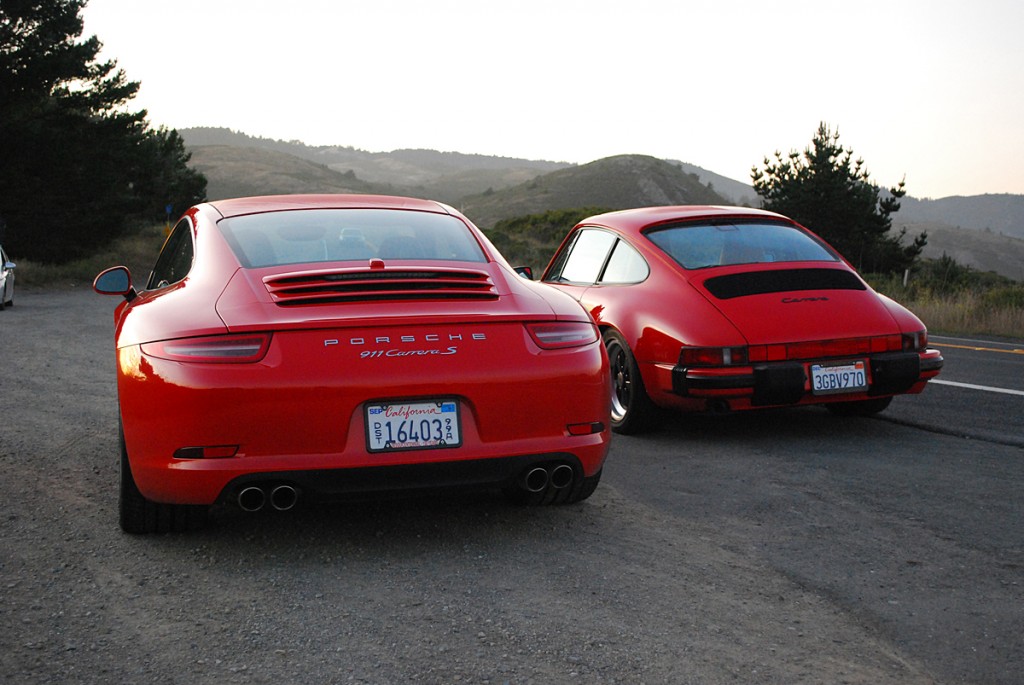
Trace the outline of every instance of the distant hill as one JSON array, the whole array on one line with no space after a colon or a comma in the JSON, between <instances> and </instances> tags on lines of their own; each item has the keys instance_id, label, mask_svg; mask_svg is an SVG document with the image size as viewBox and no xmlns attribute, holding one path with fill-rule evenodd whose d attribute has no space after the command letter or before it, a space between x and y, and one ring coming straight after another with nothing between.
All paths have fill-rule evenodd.
<instances>
[{"instance_id":1,"label":"distant hill","mask_svg":"<svg viewBox=\"0 0 1024 685\"><path fill-rule=\"evenodd\" d=\"M278 141L258 138L220 128L196 128L179 131L192 154L191 164L207 176L209 199L259 194L311 192L399 194L440 200L459 208L485 230L501 220L555 210L594 207L620 208L667 204L722 204L759 206L752 187L687 163L637 155L620 155L582 165L427 150L402 150L374 153L341 146L313 147L297 141ZM923 200L905 197L900 211L893 216L895 228L907 227L909 236L928 231L927 258L946 254L978 271L993 271L1017 280L1024 280L1024 195L982 195Z\"/></svg>"},{"instance_id":2,"label":"distant hill","mask_svg":"<svg viewBox=\"0 0 1024 685\"><path fill-rule=\"evenodd\" d=\"M655 205L688 204L728 204L723 197L701 183L697 177L668 162L644 155L623 155L603 159L583 165L554 171L511 188L464 198L460 201L460 209L483 228L489 228L499 220L524 215L541 213L548 210L595 206L617 209Z\"/></svg>"},{"instance_id":3,"label":"distant hill","mask_svg":"<svg viewBox=\"0 0 1024 685\"><path fill-rule=\"evenodd\" d=\"M326 167L285 153L262 148L209 145L189 148L192 155L190 165L204 174L208 180L207 195L210 200L253 195L303 193L368 193L383 192L383 188L358 179L352 174L341 174Z\"/></svg>"},{"instance_id":4,"label":"distant hill","mask_svg":"<svg viewBox=\"0 0 1024 685\"><path fill-rule=\"evenodd\" d=\"M566 163L436 151L406 149L389 152L368 152L351 147L335 146L309 146L298 141L281 141L255 137L222 128L191 128L178 131L189 148L204 146L225 146L266 150L289 155L320 165L341 174L351 174L383 192L401 193L431 198L453 204L464 196L512 186L551 171L572 166Z\"/></svg>"},{"instance_id":5,"label":"distant hill","mask_svg":"<svg viewBox=\"0 0 1024 685\"><path fill-rule=\"evenodd\" d=\"M916 235L923 231L927 232L928 242L923 252L925 258L937 259L944 254L954 259L959 263L981 272L992 271L1012 279L1024 282L1024 239L1014 238L1004 234L953 227L937 223L923 222L925 223L900 223L896 225L906 227L908 235Z\"/></svg>"},{"instance_id":6,"label":"distant hill","mask_svg":"<svg viewBox=\"0 0 1024 685\"><path fill-rule=\"evenodd\" d=\"M1024 240L1024 195L996 194L986 194L977 196L955 196L935 200L925 199L904 198L901 202L901 208L896 216L903 220L913 222L930 222L942 224L946 226L1000 234Z\"/></svg>"}]
</instances>

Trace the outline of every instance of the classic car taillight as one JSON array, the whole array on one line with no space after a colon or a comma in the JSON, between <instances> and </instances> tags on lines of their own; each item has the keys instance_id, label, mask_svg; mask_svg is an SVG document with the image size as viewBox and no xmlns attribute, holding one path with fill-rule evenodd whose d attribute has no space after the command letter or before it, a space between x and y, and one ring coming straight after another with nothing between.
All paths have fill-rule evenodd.
<instances>
[{"instance_id":1,"label":"classic car taillight","mask_svg":"<svg viewBox=\"0 0 1024 685\"><path fill-rule=\"evenodd\" d=\"M926 349L927 345L927 330L923 330L910 333L906 333L902 335L903 343L903 351L922 351Z\"/></svg>"},{"instance_id":2,"label":"classic car taillight","mask_svg":"<svg viewBox=\"0 0 1024 685\"><path fill-rule=\"evenodd\" d=\"M265 355L269 346L271 337L269 333L253 334L212 336L161 341L141 344L141 349L145 355L173 361L200 363L250 363L260 361Z\"/></svg>"},{"instance_id":3,"label":"classic car taillight","mask_svg":"<svg viewBox=\"0 0 1024 685\"><path fill-rule=\"evenodd\" d=\"M594 343L598 340L597 328L593 324L582 322L546 322L525 324L531 337L538 347L545 349L555 349L582 346Z\"/></svg>"},{"instance_id":4,"label":"classic car taillight","mask_svg":"<svg viewBox=\"0 0 1024 685\"><path fill-rule=\"evenodd\" d=\"M685 367L700 366L719 366L744 365L748 363L748 352L746 347L683 347L680 354L680 365Z\"/></svg>"}]
</instances>

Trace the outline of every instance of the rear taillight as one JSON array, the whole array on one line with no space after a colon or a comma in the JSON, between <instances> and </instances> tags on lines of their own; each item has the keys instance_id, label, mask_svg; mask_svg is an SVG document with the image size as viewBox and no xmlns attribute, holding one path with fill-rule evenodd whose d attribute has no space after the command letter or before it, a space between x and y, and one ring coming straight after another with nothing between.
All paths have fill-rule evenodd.
<instances>
[{"instance_id":1,"label":"rear taillight","mask_svg":"<svg viewBox=\"0 0 1024 685\"><path fill-rule=\"evenodd\" d=\"M594 343L599 339L597 329L593 324L582 322L546 322L544 323L534 323L526 325L527 330L537 346L543 349L558 349L582 346Z\"/></svg>"},{"instance_id":2,"label":"rear taillight","mask_svg":"<svg viewBox=\"0 0 1024 685\"><path fill-rule=\"evenodd\" d=\"M270 344L271 334L260 334L230 335L177 339L141 344L142 351L145 355L172 361L200 363L251 363L260 361L265 355Z\"/></svg>"},{"instance_id":3,"label":"rear taillight","mask_svg":"<svg viewBox=\"0 0 1024 685\"><path fill-rule=\"evenodd\" d=\"M749 362L747 347L685 347L681 349L680 360L680 365L685 367L702 366L727 366L744 365Z\"/></svg>"},{"instance_id":4,"label":"rear taillight","mask_svg":"<svg viewBox=\"0 0 1024 685\"><path fill-rule=\"evenodd\" d=\"M910 333L906 333L902 335L903 351L924 351L927 347L927 330L923 330Z\"/></svg>"}]
</instances>

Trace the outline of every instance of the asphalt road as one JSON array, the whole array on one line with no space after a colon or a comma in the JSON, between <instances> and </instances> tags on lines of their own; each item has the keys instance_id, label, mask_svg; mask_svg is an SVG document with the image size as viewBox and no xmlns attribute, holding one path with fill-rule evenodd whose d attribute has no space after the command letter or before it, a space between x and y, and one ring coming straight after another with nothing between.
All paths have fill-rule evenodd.
<instances>
[{"instance_id":1,"label":"asphalt road","mask_svg":"<svg viewBox=\"0 0 1024 685\"><path fill-rule=\"evenodd\" d=\"M248 515L225 509L209 530L189 535L127 536L116 528L116 412L110 314L116 302L82 289L17 293L15 308L0 313L0 551L0 681L15 683L865 683L1020 684L1024 666L1024 388L1024 344L934 339L948 361L941 380L918 397L901 397L879 418L839 419L818 408L679 420L646 437L615 437L602 485L588 501L567 507L521 509L485 495L296 510L286 515Z\"/></svg>"}]
</instances>

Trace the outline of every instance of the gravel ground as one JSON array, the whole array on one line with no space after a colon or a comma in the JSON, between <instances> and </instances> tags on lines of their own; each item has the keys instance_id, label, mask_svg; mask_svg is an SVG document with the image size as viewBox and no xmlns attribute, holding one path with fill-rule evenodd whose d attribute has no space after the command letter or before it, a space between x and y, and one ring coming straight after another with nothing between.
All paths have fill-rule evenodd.
<instances>
[{"instance_id":1,"label":"gravel ground","mask_svg":"<svg viewBox=\"0 0 1024 685\"><path fill-rule=\"evenodd\" d=\"M84 286L69 290L19 292L14 309L0 313L0 462L4 525L0 529L0 678L9 683L721 683L860 683L1011 682L983 672L952 678L895 639L891 631L840 596L759 552L767 531L755 516L680 515L634 492L623 478L629 462L646 458L642 440L615 441L603 484L588 501L566 507L517 508L487 494L299 509L284 515L217 511L210 529L183 535L128 536L116 525L116 405L111 338L114 300L94 295ZM1020 601L1019 567L1004 570L1007 599ZM1002 637L991 658L1008 667L1021 667L1021 650L1006 655ZM701 449L699 437L678 436L686 450ZM737 484L724 482L715 497L724 501Z\"/></svg>"}]
</instances>

